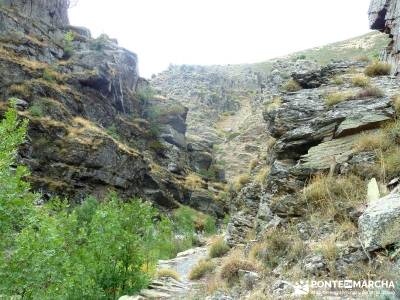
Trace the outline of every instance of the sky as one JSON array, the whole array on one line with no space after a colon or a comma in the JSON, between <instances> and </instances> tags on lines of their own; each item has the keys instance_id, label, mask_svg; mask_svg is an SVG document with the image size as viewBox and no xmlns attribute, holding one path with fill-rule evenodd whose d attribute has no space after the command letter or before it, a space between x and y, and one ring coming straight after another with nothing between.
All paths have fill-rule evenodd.
<instances>
[{"instance_id":1,"label":"sky","mask_svg":"<svg viewBox=\"0 0 400 300\"><path fill-rule=\"evenodd\" d=\"M70 20L73 25L84 26L90 29L95 37L103 33L118 39L120 45L138 54L140 75L145 77L149 77L166 69L169 64L197 64L201 65L250 63L259 62L309 48L319 46L364 34L369 31L367 13L370 0L111 0L79 0L78 4L70 10Z\"/></svg>"}]
</instances>

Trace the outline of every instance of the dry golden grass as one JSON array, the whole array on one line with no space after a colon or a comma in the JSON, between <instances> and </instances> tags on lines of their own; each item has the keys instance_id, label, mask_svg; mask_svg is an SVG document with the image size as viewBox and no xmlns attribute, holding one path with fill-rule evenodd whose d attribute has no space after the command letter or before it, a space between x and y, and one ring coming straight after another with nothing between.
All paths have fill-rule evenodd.
<instances>
[{"instance_id":1,"label":"dry golden grass","mask_svg":"<svg viewBox=\"0 0 400 300\"><path fill-rule=\"evenodd\" d=\"M233 182L234 182L234 187L236 191L240 191L241 188L246 184L250 182L250 175L246 174L243 174L236 177Z\"/></svg>"},{"instance_id":2,"label":"dry golden grass","mask_svg":"<svg viewBox=\"0 0 400 300\"><path fill-rule=\"evenodd\" d=\"M157 271L157 278L163 278L167 277L172 278L178 281L180 281L180 277L176 270L169 269L161 269Z\"/></svg>"},{"instance_id":3,"label":"dry golden grass","mask_svg":"<svg viewBox=\"0 0 400 300\"><path fill-rule=\"evenodd\" d=\"M356 142L353 146L353 148L356 152L367 151L371 151L387 149L391 145L391 141L388 138L384 131L376 131L374 132L368 133L364 133L358 138Z\"/></svg>"},{"instance_id":4,"label":"dry golden grass","mask_svg":"<svg viewBox=\"0 0 400 300\"><path fill-rule=\"evenodd\" d=\"M362 56L360 56L356 58L357 61L362 62L370 62L371 60L368 56L364 55Z\"/></svg>"},{"instance_id":5,"label":"dry golden grass","mask_svg":"<svg viewBox=\"0 0 400 300\"><path fill-rule=\"evenodd\" d=\"M336 92L328 94L325 97L325 102L327 106L332 106L342 102L346 101L350 99L354 96L354 94L349 92Z\"/></svg>"},{"instance_id":6,"label":"dry golden grass","mask_svg":"<svg viewBox=\"0 0 400 300\"><path fill-rule=\"evenodd\" d=\"M299 83L292 79L291 79L285 83L282 88L283 88L284 91L289 92L296 92L302 89L302 88L299 84Z\"/></svg>"},{"instance_id":7,"label":"dry golden grass","mask_svg":"<svg viewBox=\"0 0 400 300\"><path fill-rule=\"evenodd\" d=\"M190 280L198 280L211 273L215 270L216 266L212 261L206 260L200 260L192 269L190 272L189 277Z\"/></svg>"},{"instance_id":8,"label":"dry golden grass","mask_svg":"<svg viewBox=\"0 0 400 300\"><path fill-rule=\"evenodd\" d=\"M327 218L331 218L341 222L347 220L348 216L347 212L349 208L357 207L365 202L366 196L366 183L357 176L353 175L334 177L324 175L320 175L313 178L309 185L303 189L303 200L309 213L322 212Z\"/></svg>"},{"instance_id":9,"label":"dry golden grass","mask_svg":"<svg viewBox=\"0 0 400 300\"><path fill-rule=\"evenodd\" d=\"M252 271L258 271L258 266L253 262L249 260L239 257L230 256L227 260L225 260L221 268L220 273L221 278L226 281L229 285L234 283L235 282L239 279L239 270Z\"/></svg>"},{"instance_id":10,"label":"dry golden grass","mask_svg":"<svg viewBox=\"0 0 400 300\"><path fill-rule=\"evenodd\" d=\"M357 87L368 87L370 84L370 79L366 76L363 74L358 74L354 76L353 76L352 80L352 84Z\"/></svg>"},{"instance_id":11,"label":"dry golden grass","mask_svg":"<svg viewBox=\"0 0 400 300\"><path fill-rule=\"evenodd\" d=\"M189 173L185 179L185 186L193 190L201 189L205 184L202 178L198 175L194 173Z\"/></svg>"},{"instance_id":12,"label":"dry golden grass","mask_svg":"<svg viewBox=\"0 0 400 300\"><path fill-rule=\"evenodd\" d=\"M23 97L27 99L28 98L31 96L31 92L28 86L24 84L12 84L8 89L9 93Z\"/></svg>"},{"instance_id":13,"label":"dry golden grass","mask_svg":"<svg viewBox=\"0 0 400 300\"><path fill-rule=\"evenodd\" d=\"M269 112L274 110L278 108L282 105L282 98L277 96L273 97L272 101L266 104L265 107L266 111Z\"/></svg>"},{"instance_id":14,"label":"dry golden grass","mask_svg":"<svg viewBox=\"0 0 400 300\"><path fill-rule=\"evenodd\" d=\"M397 95L392 98L393 106L396 112L397 117L399 117L400 115L400 95Z\"/></svg>"},{"instance_id":15,"label":"dry golden grass","mask_svg":"<svg viewBox=\"0 0 400 300\"><path fill-rule=\"evenodd\" d=\"M340 85L344 84L344 80L343 77L339 76L336 76L332 78L332 83L336 85Z\"/></svg>"},{"instance_id":16,"label":"dry golden grass","mask_svg":"<svg viewBox=\"0 0 400 300\"><path fill-rule=\"evenodd\" d=\"M367 76L372 77L388 75L390 75L391 69L391 65L387 63L383 62L375 61L366 68L364 72Z\"/></svg>"},{"instance_id":17,"label":"dry golden grass","mask_svg":"<svg viewBox=\"0 0 400 300\"><path fill-rule=\"evenodd\" d=\"M355 95L353 98L356 99L361 99L373 97L378 98L385 96L384 92L380 89L376 87L366 87Z\"/></svg>"},{"instance_id":18,"label":"dry golden grass","mask_svg":"<svg viewBox=\"0 0 400 300\"><path fill-rule=\"evenodd\" d=\"M260 184L264 183L266 179L270 172L271 168L268 166L264 166L266 167L262 167L257 174L254 179L258 184Z\"/></svg>"},{"instance_id":19,"label":"dry golden grass","mask_svg":"<svg viewBox=\"0 0 400 300\"><path fill-rule=\"evenodd\" d=\"M212 258L221 257L228 253L230 249L230 248L224 240L222 237L215 239L212 243L209 249L209 257Z\"/></svg>"},{"instance_id":20,"label":"dry golden grass","mask_svg":"<svg viewBox=\"0 0 400 300\"><path fill-rule=\"evenodd\" d=\"M336 239L335 235L332 235L327 238L323 240L318 242L317 252L321 253L324 258L330 262L334 262L338 258L339 252L338 248L336 244Z\"/></svg>"},{"instance_id":21,"label":"dry golden grass","mask_svg":"<svg viewBox=\"0 0 400 300\"><path fill-rule=\"evenodd\" d=\"M281 227L269 230L264 236L262 241L253 245L249 253L249 258L260 262L268 272L278 266L282 259L285 258L289 263L296 262L303 257L307 252L307 246L299 235L297 230L294 226L290 226L286 228Z\"/></svg>"},{"instance_id":22,"label":"dry golden grass","mask_svg":"<svg viewBox=\"0 0 400 300\"><path fill-rule=\"evenodd\" d=\"M251 159L250 166L250 170L254 170L257 166L259 162L259 160L257 159L253 159L252 161Z\"/></svg>"},{"instance_id":23,"label":"dry golden grass","mask_svg":"<svg viewBox=\"0 0 400 300\"><path fill-rule=\"evenodd\" d=\"M261 290L259 291L255 291L250 294L246 299L251 300L275 300L276 298L276 297L268 295L267 295Z\"/></svg>"},{"instance_id":24,"label":"dry golden grass","mask_svg":"<svg viewBox=\"0 0 400 300\"><path fill-rule=\"evenodd\" d=\"M219 278L219 274L214 274L212 275L207 277L206 280L206 284L208 296L213 294L217 291L224 291L228 292L229 289L228 288L225 282Z\"/></svg>"}]
</instances>

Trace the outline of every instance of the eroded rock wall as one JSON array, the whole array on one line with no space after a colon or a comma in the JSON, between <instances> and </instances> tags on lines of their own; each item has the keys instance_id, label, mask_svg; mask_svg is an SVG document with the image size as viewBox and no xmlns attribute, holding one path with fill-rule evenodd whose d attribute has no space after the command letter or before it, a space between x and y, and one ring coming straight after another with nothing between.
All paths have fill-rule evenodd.
<instances>
[{"instance_id":1,"label":"eroded rock wall","mask_svg":"<svg viewBox=\"0 0 400 300\"><path fill-rule=\"evenodd\" d=\"M118 192L122 198L140 197L152 201L163 208L174 208L183 203L214 214L223 215L222 207L214 204L207 182L202 182L205 197L197 197L193 187L186 184L186 176L192 172L194 149L189 149L186 139L186 127L187 108L169 98L159 97L152 92L148 82L139 76L137 54L119 46L117 41L105 35L93 39L88 29L68 25L67 9L69 4L66 0L43 1L5 1L0 8L0 112L7 110L9 98L17 101L20 115L30 120L27 141L20 151L20 161L31 169L30 181L34 189L41 192L44 199L57 195L66 196L72 201L81 202L88 194L101 198L111 190Z\"/></svg>"},{"instance_id":2,"label":"eroded rock wall","mask_svg":"<svg viewBox=\"0 0 400 300\"><path fill-rule=\"evenodd\" d=\"M18 13L29 17L35 19L39 19L50 24L60 26L69 24L68 13L68 9L70 4L70 0L4 0L2 4L6 7L9 7L18 11Z\"/></svg>"},{"instance_id":3,"label":"eroded rock wall","mask_svg":"<svg viewBox=\"0 0 400 300\"><path fill-rule=\"evenodd\" d=\"M393 74L397 75L399 73L400 57L400 0L372 0L370 5L369 12L369 17L370 25L371 29L375 29L388 34L391 40L390 44L382 51L382 58L394 66L392 70Z\"/></svg>"}]
</instances>

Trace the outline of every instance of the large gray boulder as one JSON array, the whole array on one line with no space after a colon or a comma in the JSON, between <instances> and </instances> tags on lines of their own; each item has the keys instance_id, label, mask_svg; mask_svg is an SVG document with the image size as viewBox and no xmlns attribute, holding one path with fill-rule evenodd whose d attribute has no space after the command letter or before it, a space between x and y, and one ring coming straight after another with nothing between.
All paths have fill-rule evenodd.
<instances>
[{"instance_id":1,"label":"large gray boulder","mask_svg":"<svg viewBox=\"0 0 400 300\"><path fill-rule=\"evenodd\" d=\"M370 205L361 216L359 219L359 224L360 237L364 247L368 251L372 251L386 247L386 246L394 244L400 241L400 194L396 193L382 198L370 204Z\"/></svg>"}]
</instances>

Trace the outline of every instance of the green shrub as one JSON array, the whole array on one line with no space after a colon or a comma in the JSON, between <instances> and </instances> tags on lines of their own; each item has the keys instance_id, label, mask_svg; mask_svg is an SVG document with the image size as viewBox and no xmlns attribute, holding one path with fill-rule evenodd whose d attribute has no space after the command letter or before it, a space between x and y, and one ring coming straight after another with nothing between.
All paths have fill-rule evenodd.
<instances>
[{"instance_id":1,"label":"green shrub","mask_svg":"<svg viewBox=\"0 0 400 300\"><path fill-rule=\"evenodd\" d=\"M183 235L186 239L190 238L190 243L183 246L190 247L194 236L192 213L182 212L177 213L172 220L163 217L149 204L138 199L122 202L115 193L110 193L101 203L91 197L87 198L81 206L69 207L68 203L57 198L53 199L45 205L39 206L33 205L39 197L29 191L29 185L22 179L29 175L27 169L19 166L14 169L17 148L25 139L27 123L18 121L16 109L10 109L0 125L0 282L0 294L6 298L17 296L28 299L115 299L126 294L133 294L148 285L150 276L156 265L159 258L172 258L178 249L177 242L177 235Z\"/></svg>"},{"instance_id":2,"label":"green shrub","mask_svg":"<svg viewBox=\"0 0 400 300\"><path fill-rule=\"evenodd\" d=\"M107 128L107 133L113 138L118 141L121 141L122 139L118 132L118 130L115 124L111 125L111 126Z\"/></svg>"},{"instance_id":3,"label":"green shrub","mask_svg":"<svg viewBox=\"0 0 400 300\"><path fill-rule=\"evenodd\" d=\"M166 147L160 141L156 140L153 140L148 143L148 147L156 153L156 154L161 155L166 151Z\"/></svg>"},{"instance_id":4,"label":"green shrub","mask_svg":"<svg viewBox=\"0 0 400 300\"><path fill-rule=\"evenodd\" d=\"M38 103L35 103L31 106L30 106L28 110L31 115L35 117L43 117L44 115L44 113L42 105Z\"/></svg>"},{"instance_id":5,"label":"green shrub","mask_svg":"<svg viewBox=\"0 0 400 300\"><path fill-rule=\"evenodd\" d=\"M230 248L227 244L223 239L224 238L219 238L213 242L209 250L209 257L212 258L221 257L225 255L225 254L229 252Z\"/></svg>"},{"instance_id":6,"label":"green shrub","mask_svg":"<svg viewBox=\"0 0 400 300\"><path fill-rule=\"evenodd\" d=\"M145 102L152 99L154 97L155 93L155 91L149 86L145 86L147 87L141 87L137 89L136 94L139 99L140 100L144 102Z\"/></svg>"},{"instance_id":7,"label":"green shrub","mask_svg":"<svg viewBox=\"0 0 400 300\"><path fill-rule=\"evenodd\" d=\"M390 75L391 69L391 65L387 63L376 61L371 64L365 69L365 74L370 77L382 76L386 75Z\"/></svg>"},{"instance_id":8,"label":"green shrub","mask_svg":"<svg viewBox=\"0 0 400 300\"><path fill-rule=\"evenodd\" d=\"M1 258L3 253L13 242L16 234L29 223L31 218L35 211L33 203L38 197L29 191L30 185L23 180L29 174L27 168L19 165L15 170L11 167L15 165L15 160L18 146L25 141L25 136L27 128L27 122L18 120L17 110L11 109L6 112L5 117L0 124L0 218L0 267L2 264Z\"/></svg>"},{"instance_id":9,"label":"green shrub","mask_svg":"<svg viewBox=\"0 0 400 300\"><path fill-rule=\"evenodd\" d=\"M73 54L74 51L73 46L73 42L75 38L75 36L73 32L71 30L64 35L64 56L65 59L69 59Z\"/></svg>"}]
</instances>

